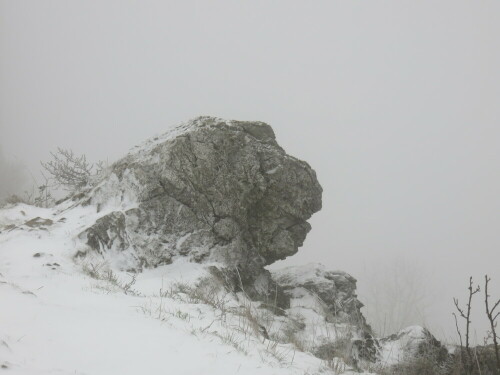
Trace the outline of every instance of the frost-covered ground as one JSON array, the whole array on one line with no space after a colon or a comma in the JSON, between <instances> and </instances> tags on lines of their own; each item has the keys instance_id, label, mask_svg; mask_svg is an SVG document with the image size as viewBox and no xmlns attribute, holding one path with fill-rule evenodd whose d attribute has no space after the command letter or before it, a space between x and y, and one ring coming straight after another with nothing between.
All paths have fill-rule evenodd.
<instances>
[{"instance_id":1,"label":"frost-covered ground","mask_svg":"<svg viewBox=\"0 0 500 375\"><path fill-rule=\"evenodd\" d=\"M0 365L5 373L18 374L216 374L306 374L329 373L344 369L343 364L327 363L307 353L298 351L290 344L278 344L259 335L251 317L257 309L241 295L238 303L233 296L209 295L210 288L203 290L211 300L207 304L192 296L185 288L204 276L206 271L201 265L179 261L169 265L137 274L134 284L134 275L116 271L110 263L99 257L75 261L74 256L79 251L76 235L87 225L107 212L96 213L93 207L69 207L70 202L55 209L44 209L22 205L0 210Z\"/></svg>"}]
</instances>

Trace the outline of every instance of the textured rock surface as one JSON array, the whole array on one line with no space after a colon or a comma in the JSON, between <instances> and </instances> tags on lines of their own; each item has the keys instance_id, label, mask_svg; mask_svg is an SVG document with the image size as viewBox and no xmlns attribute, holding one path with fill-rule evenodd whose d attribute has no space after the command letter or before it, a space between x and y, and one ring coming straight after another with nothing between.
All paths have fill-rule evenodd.
<instances>
[{"instance_id":1,"label":"textured rock surface","mask_svg":"<svg viewBox=\"0 0 500 375\"><path fill-rule=\"evenodd\" d=\"M448 356L448 351L428 330L420 326L411 326L401 330L397 333L378 340L380 347L379 359L381 363L391 364L395 364L401 361L421 357L432 357L441 362L445 361Z\"/></svg>"},{"instance_id":2,"label":"textured rock surface","mask_svg":"<svg viewBox=\"0 0 500 375\"><path fill-rule=\"evenodd\" d=\"M137 147L127 156L113 164L107 173L83 199L85 203L95 205L104 215L93 226L83 231L80 238L98 252L132 250L138 267L152 267L170 262L181 255L197 262L219 262L246 286L249 294L261 294L273 289L269 274L263 267L297 252L311 228L307 220L321 208L322 190L313 171L308 164L288 155L277 143L272 128L265 123L255 122L227 121L210 117L199 117Z\"/></svg>"},{"instance_id":3,"label":"textured rock surface","mask_svg":"<svg viewBox=\"0 0 500 375\"><path fill-rule=\"evenodd\" d=\"M363 363L370 363L385 366L394 365L402 361L431 356L439 363L443 363L448 357L447 349L426 329L418 326L408 327L397 333L381 339L375 338L361 311L363 304L358 300L356 292L356 279L342 271L329 271L322 265L313 263L309 265L289 267L272 272L272 277L290 299L290 311L307 318L301 320L304 324L301 340L305 342L314 334L314 339L309 345L308 349L320 358L325 360L338 356L349 359L351 365L356 369ZM318 324L323 329L317 329Z\"/></svg>"},{"instance_id":4,"label":"textured rock surface","mask_svg":"<svg viewBox=\"0 0 500 375\"><path fill-rule=\"evenodd\" d=\"M307 295L315 297L324 306L326 319L353 324L359 327L362 331L371 332L371 328L366 323L365 319L360 310L363 305L357 298L356 291L356 279L350 275L342 271L329 271L321 264L312 263L307 265L289 267L272 272L273 278L292 299L302 299Z\"/></svg>"},{"instance_id":5,"label":"textured rock surface","mask_svg":"<svg viewBox=\"0 0 500 375\"><path fill-rule=\"evenodd\" d=\"M340 271L330 271L320 264L311 263L306 265L289 267L272 272L272 277L290 299L290 307L287 311L289 316L296 316L302 324L300 330L296 328L295 336L307 349L323 360L330 360L335 357L341 357L348 360L350 365L356 368L360 360L376 362L378 358L380 347L376 339L372 335L371 329L360 310L363 305L357 298L356 291L356 280L347 273Z\"/></svg>"}]
</instances>

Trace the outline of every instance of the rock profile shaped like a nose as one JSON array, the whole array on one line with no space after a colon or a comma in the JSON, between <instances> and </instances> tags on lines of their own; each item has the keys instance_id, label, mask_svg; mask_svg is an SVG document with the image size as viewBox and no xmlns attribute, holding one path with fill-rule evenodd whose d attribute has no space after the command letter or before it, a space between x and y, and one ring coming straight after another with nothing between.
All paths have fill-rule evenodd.
<instances>
[{"instance_id":1,"label":"rock profile shaped like a nose","mask_svg":"<svg viewBox=\"0 0 500 375\"><path fill-rule=\"evenodd\" d=\"M177 126L163 135L151 139L136 147L126 156L115 163L95 187L86 194L86 202L93 204L110 213L82 232L80 236L91 248L102 253L111 250L132 253L138 268L155 266L171 262L179 257L187 257L194 262L217 262L230 269L237 267L247 282L253 285L260 277L259 288L266 284L262 280L262 275L267 275L263 267L297 252L311 228L307 220L321 208L322 189L313 170L308 164L289 155L277 144L274 132L270 126L261 122L229 121L212 117L200 117Z\"/></svg>"}]
</instances>

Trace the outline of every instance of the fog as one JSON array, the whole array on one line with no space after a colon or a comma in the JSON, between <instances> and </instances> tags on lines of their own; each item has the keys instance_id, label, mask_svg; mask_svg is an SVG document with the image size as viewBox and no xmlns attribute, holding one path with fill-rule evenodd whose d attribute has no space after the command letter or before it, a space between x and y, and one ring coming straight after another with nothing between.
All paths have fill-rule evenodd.
<instances>
[{"instance_id":1,"label":"fog","mask_svg":"<svg viewBox=\"0 0 500 375\"><path fill-rule=\"evenodd\" d=\"M24 165L18 160L14 159L9 160L3 153L2 149L0 144L0 199L11 196L15 194L22 195L21 191L27 186L27 182L26 169Z\"/></svg>"},{"instance_id":2,"label":"fog","mask_svg":"<svg viewBox=\"0 0 500 375\"><path fill-rule=\"evenodd\" d=\"M500 3L496 1L273 1L169 1L0 1L0 143L6 163L18 163L16 168L0 168L2 192L18 188L19 183L10 184L23 163L27 174L37 175L41 160L49 159L49 152L60 146L85 154L92 160L115 160L139 142L179 122L203 114L233 119L265 121L273 126L280 144L291 154L307 161L316 171L324 190L322 210L311 219L312 229L299 253L278 266L316 261L355 275L368 318L378 330L388 331L407 324L426 324L439 338L454 339L453 296L465 300L469 275L480 283L486 272L492 277L492 294L500 296ZM480 342L486 326L480 294L472 321Z\"/></svg>"}]
</instances>

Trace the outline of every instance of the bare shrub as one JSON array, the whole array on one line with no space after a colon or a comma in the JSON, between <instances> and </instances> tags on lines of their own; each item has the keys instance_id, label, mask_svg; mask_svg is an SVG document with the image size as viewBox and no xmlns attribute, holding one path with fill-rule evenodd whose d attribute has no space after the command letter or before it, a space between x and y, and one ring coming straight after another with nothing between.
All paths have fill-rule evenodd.
<instances>
[{"instance_id":1,"label":"bare shrub","mask_svg":"<svg viewBox=\"0 0 500 375\"><path fill-rule=\"evenodd\" d=\"M82 268L85 274L94 279L108 282L112 286L116 287L124 293L130 295L136 296L140 296L141 294L132 288L136 281L136 274L128 274L131 280L127 281L121 280L112 270L106 267L104 263L97 264L91 263L83 264Z\"/></svg>"},{"instance_id":2,"label":"bare shrub","mask_svg":"<svg viewBox=\"0 0 500 375\"><path fill-rule=\"evenodd\" d=\"M469 279L469 285L468 289L469 293L468 298L468 303L464 306L466 308L460 307L458 299L454 298L453 300L460 317L465 320L465 347L463 341L461 332L459 328L457 316L455 313L453 313L455 320L457 332L460 342L460 354L464 369L466 370L466 374L472 374L472 371L475 365L473 354L470 345L470 331L471 317L472 299L475 294L479 293L480 287L474 287L472 276Z\"/></svg>"},{"instance_id":3,"label":"bare shrub","mask_svg":"<svg viewBox=\"0 0 500 375\"><path fill-rule=\"evenodd\" d=\"M52 194L52 188L50 184L50 180L42 173L43 182L40 185L34 177L31 191L25 190L25 199L26 203L34 206L47 208L53 206L55 200Z\"/></svg>"},{"instance_id":4,"label":"bare shrub","mask_svg":"<svg viewBox=\"0 0 500 375\"><path fill-rule=\"evenodd\" d=\"M52 160L45 162L41 162L42 167L44 168L55 182L57 186L69 191L77 191L88 185L91 181L92 176L97 175L103 168L103 162L99 162L96 164L89 163L85 155L76 156L72 150L58 148L56 152L51 152Z\"/></svg>"},{"instance_id":5,"label":"bare shrub","mask_svg":"<svg viewBox=\"0 0 500 375\"><path fill-rule=\"evenodd\" d=\"M37 180L33 176L33 183L30 189L26 189L23 194L18 193L10 195L6 197L2 200L0 200L0 208L9 205L24 204L36 206L45 208L52 207L55 202L52 192L49 179L42 173L42 176L44 180L40 185Z\"/></svg>"},{"instance_id":6,"label":"bare shrub","mask_svg":"<svg viewBox=\"0 0 500 375\"><path fill-rule=\"evenodd\" d=\"M496 366L496 375L500 375L500 352L499 345L498 341L500 338L496 331L497 327L497 319L500 315L500 311L497 312L495 311L500 304L500 299L497 301L492 303L492 308L490 302L490 297L491 297L488 293L488 287L491 280L486 274L485 277L485 303L486 313L488 320L490 324L490 331L488 332L488 336L485 341L491 338L493 342L493 347L495 352Z\"/></svg>"}]
</instances>

